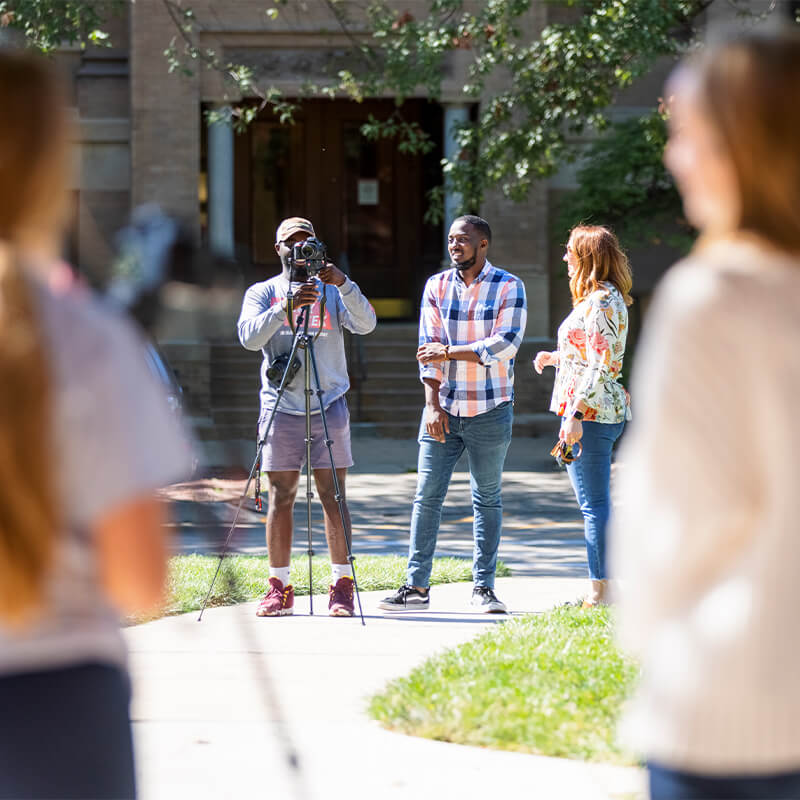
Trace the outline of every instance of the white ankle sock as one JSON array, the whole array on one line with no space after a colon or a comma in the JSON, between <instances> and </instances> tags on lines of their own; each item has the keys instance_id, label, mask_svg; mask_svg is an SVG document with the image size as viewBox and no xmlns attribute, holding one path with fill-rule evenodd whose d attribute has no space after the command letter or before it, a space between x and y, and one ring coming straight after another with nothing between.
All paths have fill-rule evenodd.
<instances>
[{"instance_id":1,"label":"white ankle sock","mask_svg":"<svg viewBox=\"0 0 800 800\"><path fill-rule=\"evenodd\" d=\"M284 567L274 567L270 566L270 577L275 577L279 579L285 588L290 582L290 574L291 568L290 566Z\"/></svg>"},{"instance_id":2,"label":"white ankle sock","mask_svg":"<svg viewBox=\"0 0 800 800\"><path fill-rule=\"evenodd\" d=\"M353 575L352 566L349 564L337 564L331 563L332 577L332 584L335 585L341 577L348 577L352 579Z\"/></svg>"}]
</instances>

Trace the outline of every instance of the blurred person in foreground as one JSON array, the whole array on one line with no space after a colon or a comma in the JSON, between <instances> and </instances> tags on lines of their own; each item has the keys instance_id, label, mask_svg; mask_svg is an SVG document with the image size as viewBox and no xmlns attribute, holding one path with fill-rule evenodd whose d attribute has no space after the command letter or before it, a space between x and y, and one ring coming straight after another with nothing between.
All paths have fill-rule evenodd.
<instances>
[{"instance_id":1,"label":"blurred person in foreground","mask_svg":"<svg viewBox=\"0 0 800 800\"><path fill-rule=\"evenodd\" d=\"M51 288L67 214L69 141L66 107L59 83L44 59L0 50L0 710L0 798L127 798L136 796L129 716L130 687L118 614L150 609L160 602L165 580L166 559L162 508L153 490L188 471L189 450L147 368L139 338L128 325L102 309L89 293Z\"/></svg>"},{"instance_id":2,"label":"blurred person in foreground","mask_svg":"<svg viewBox=\"0 0 800 800\"><path fill-rule=\"evenodd\" d=\"M687 217L703 234L689 257L670 271L657 292L638 353L633 388L639 411L621 452L620 508L612 529L612 568L623 583L620 598L621 643L641 656L642 682L623 729L629 743L647 758L652 798L800 798L800 645L796 607L800 545L797 498L800 435L794 422L800 391L800 183L800 39L797 32L752 32L712 45L680 66L667 87L671 100L670 136L664 159L677 180Z\"/></svg>"},{"instance_id":3,"label":"blurred person in foreground","mask_svg":"<svg viewBox=\"0 0 800 800\"><path fill-rule=\"evenodd\" d=\"M628 261L615 235L605 227L580 225L571 230L564 257L567 264L573 308L558 329L558 350L538 352L533 362L534 368L540 375L545 366L555 366L556 376L550 410L562 417L559 438L569 448L580 442L580 456L565 465L583 516L591 592L583 601L584 608L602 604L607 598L606 531L611 509L610 486L612 450L630 416L627 393L620 380L628 328L627 306L631 304L632 277Z\"/></svg>"}]
</instances>

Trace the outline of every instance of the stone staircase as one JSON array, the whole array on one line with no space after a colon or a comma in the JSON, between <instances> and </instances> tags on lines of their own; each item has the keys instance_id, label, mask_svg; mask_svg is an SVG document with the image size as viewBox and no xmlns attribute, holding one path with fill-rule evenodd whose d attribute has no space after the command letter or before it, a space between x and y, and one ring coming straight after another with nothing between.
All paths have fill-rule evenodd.
<instances>
[{"instance_id":1,"label":"stone staircase","mask_svg":"<svg viewBox=\"0 0 800 800\"><path fill-rule=\"evenodd\" d=\"M354 382L349 401L351 409L357 409L357 416L353 414L353 430L395 438L416 437L424 398L424 389L419 380L415 356L418 338L417 325L413 323L380 323L372 333L360 339L360 347L363 375L362 380Z\"/></svg>"},{"instance_id":2,"label":"stone staircase","mask_svg":"<svg viewBox=\"0 0 800 800\"><path fill-rule=\"evenodd\" d=\"M362 337L362 345L366 368L366 379L355 384L350 401L351 410L359 403L359 414L353 429L371 430L379 435L393 437L417 436L424 399L424 391L419 379L415 354L417 347L418 329L416 323L381 323L370 336ZM525 339L517 359L515 375L515 434L526 436L557 436L558 423L548 410L553 381L552 369L540 377L534 373L531 362L537 350L554 348L553 340L531 337Z\"/></svg>"},{"instance_id":3,"label":"stone staircase","mask_svg":"<svg viewBox=\"0 0 800 800\"><path fill-rule=\"evenodd\" d=\"M201 443L228 442L254 442L259 409L259 370L262 354L245 350L236 341L219 341L210 343L172 342L161 346L184 389L184 404L187 417ZM379 324L373 333L363 337L347 335L346 344L351 381L348 397L353 435L374 435L397 438L416 437L424 400L424 390L419 380L415 354L417 346L417 324L385 322ZM547 412L553 377L552 370L540 377L533 372L530 361L539 349L552 349L554 343L546 339L529 338L524 341L517 361L516 376L515 436L556 436L558 427L555 417Z\"/></svg>"}]
</instances>

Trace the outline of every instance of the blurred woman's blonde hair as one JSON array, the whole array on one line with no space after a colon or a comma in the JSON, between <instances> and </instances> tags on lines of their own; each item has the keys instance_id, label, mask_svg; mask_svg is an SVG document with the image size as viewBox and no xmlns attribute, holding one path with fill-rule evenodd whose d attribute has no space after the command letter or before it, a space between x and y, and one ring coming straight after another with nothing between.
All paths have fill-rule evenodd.
<instances>
[{"instance_id":1,"label":"blurred woman's blonde hair","mask_svg":"<svg viewBox=\"0 0 800 800\"><path fill-rule=\"evenodd\" d=\"M578 225L570 231L569 244L573 251L577 262L577 268L569 283L574 306L599 288L602 282L612 283L620 292L626 305L631 305L633 300L630 294L632 287L632 273L627 256L621 248L615 234L607 228L602 226Z\"/></svg>"},{"instance_id":2,"label":"blurred woman's blonde hair","mask_svg":"<svg viewBox=\"0 0 800 800\"><path fill-rule=\"evenodd\" d=\"M59 477L53 474L51 400L48 357L34 304L34 297L23 267L30 260L43 259L57 247L67 210L68 139L66 109L61 84L43 57L0 50L0 619L8 624L20 624L41 608L46 575L53 562L56 537L60 527L60 511L54 487Z\"/></svg>"},{"instance_id":3,"label":"blurred woman's blonde hair","mask_svg":"<svg viewBox=\"0 0 800 800\"><path fill-rule=\"evenodd\" d=\"M787 28L779 31L748 31L711 45L685 63L684 68L696 77L700 106L731 160L739 186L739 217L734 222L736 230L755 234L789 252L800 253L800 61L800 31Z\"/></svg>"}]
</instances>

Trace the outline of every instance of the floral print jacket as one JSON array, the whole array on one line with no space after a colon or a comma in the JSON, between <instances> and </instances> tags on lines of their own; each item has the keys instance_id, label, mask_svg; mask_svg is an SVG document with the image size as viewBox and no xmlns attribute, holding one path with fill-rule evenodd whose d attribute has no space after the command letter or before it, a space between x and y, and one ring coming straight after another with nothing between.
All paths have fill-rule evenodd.
<instances>
[{"instance_id":1,"label":"floral print jacket","mask_svg":"<svg viewBox=\"0 0 800 800\"><path fill-rule=\"evenodd\" d=\"M571 413L581 399L588 407L584 420L605 423L617 423L631 418L628 393L619 381L627 336L628 312L622 296L613 284L603 283L600 288L576 305L560 326L558 332L558 348L559 360L550 410L561 416Z\"/></svg>"}]
</instances>

